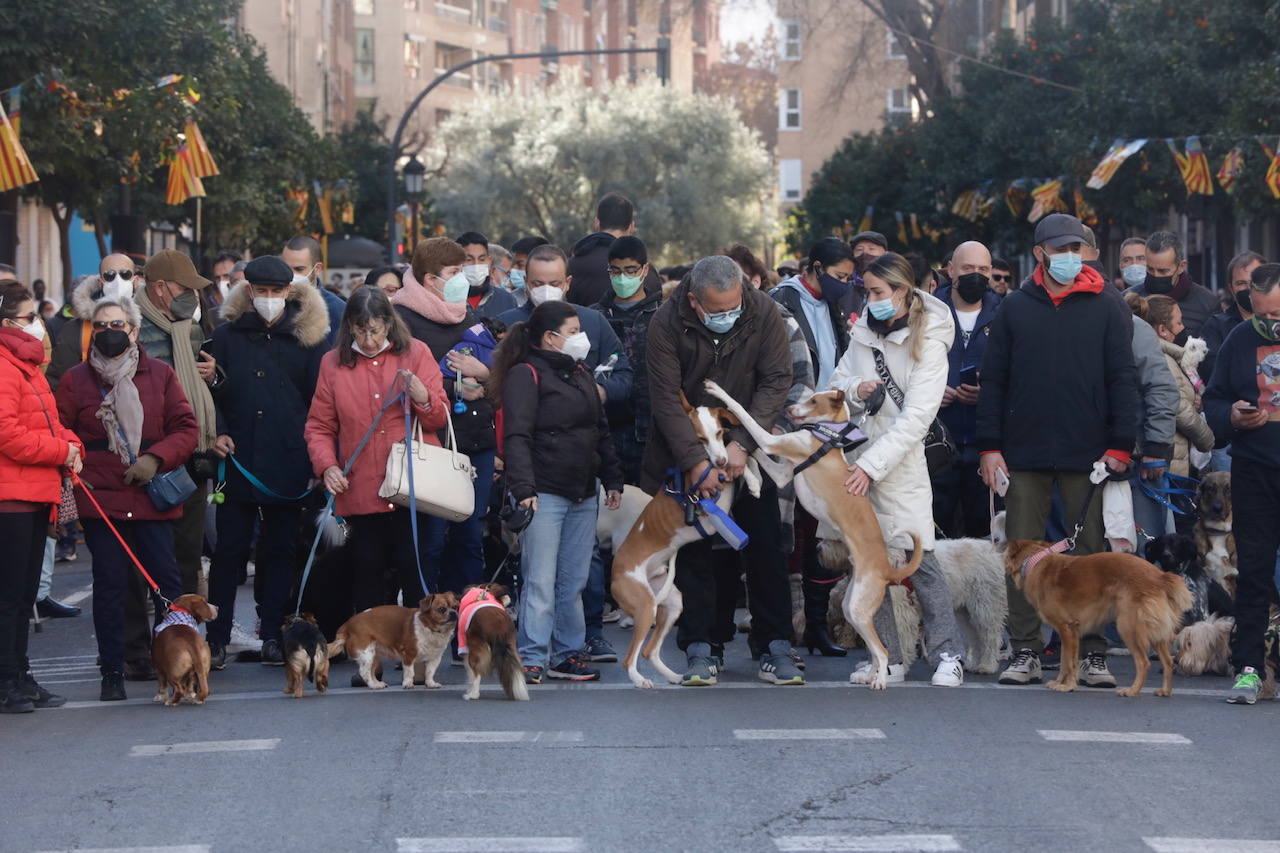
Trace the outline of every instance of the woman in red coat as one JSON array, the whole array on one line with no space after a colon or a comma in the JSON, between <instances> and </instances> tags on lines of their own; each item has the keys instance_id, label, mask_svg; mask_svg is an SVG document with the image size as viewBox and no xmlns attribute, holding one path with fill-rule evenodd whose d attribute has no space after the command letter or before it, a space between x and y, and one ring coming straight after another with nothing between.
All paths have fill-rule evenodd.
<instances>
[{"instance_id":1,"label":"woman in red coat","mask_svg":"<svg viewBox=\"0 0 1280 853\"><path fill-rule=\"evenodd\" d=\"M304 433L316 477L322 478L326 489L336 496L335 513L347 521L350 531L352 612L394 601L396 586L403 591L403 603L414 607L423 594L412 547L409 512L378 497L391 447L405 438L405 423L402 405L397 403L378 415L385 403L407 385L413 414L427 443L438 444L436 434L445 424L447 403L439 367L427 346L412 337L383 291L370 285L356 289L348 301L333 351L324 357ZM378 425L348 475L342 469L377 416ZM384 576L389 566L394 573L390 584ZM419 531L425 530L425 519L419 516Z\"/></svg>"},{"instance_id":2,"label":"woman in red coat","mask_svg":"<svg viewBox=\"0 0 1280 853\"><path fill-rule=\"evenodd\" d=\"M32 678L27 657L28 623L35 601L53 505L60 501L63 468L80 471L82 446L74 434L59 423L54 398L40 368L46 358L43 343L44 332L31 293L24 285L14 282L0 286L0 539L7 554L0 561L0 713L30 712L37 707L57 707L66 701L41 688Z\"/></svg>"},{"instance_id":3,"label":"woman in red coat","mask_svg":"<svg viewBox=\"0 0 1280 853\"><path fill-rule=\"evenodd\" d=\"M132 300L100 300L93 309L90 359L66 371L59 383L56 396L60 417L85 444L84 478L97 502L120 531L166 598L173 600L183 593L176 562L172 521L182 515L181 505L167 511L158 511L144 487L157 475L184 464L196 448L199 428L192 409L172 368L147 356L137 342L141 314ZM126 699L123 682L124 646L124 603L134 565L83 490L77 489L76 498L93 567L93 612L102 676L101 701Z\"/></svg>"}]
</instances>

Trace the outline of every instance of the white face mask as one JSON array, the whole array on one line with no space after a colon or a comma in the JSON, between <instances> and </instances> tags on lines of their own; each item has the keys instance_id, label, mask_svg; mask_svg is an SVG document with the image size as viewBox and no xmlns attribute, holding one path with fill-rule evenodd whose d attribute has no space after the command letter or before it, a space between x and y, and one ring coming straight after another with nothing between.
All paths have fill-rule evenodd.
<instances>
[{"instance_id":1,"label":"white face mask","mask_svg":"<svg viewBox=\"0 0 1280 853\"><path fill-rule=\"evenodd\" d=\"M274 322L285 310L286 300L284 297L253 297L253 303L254 307L258 314L268 323Z\"/></svg>"},{"instance_id":2,"label":"white face mask","mask_svg":"<svg viewBox=\"0 0 1280 853\"><path fill-rule=\"evenodd\" d=\"M461 271L465 277L470 287L479 287L490 274L490 269L488 264L471 264L463 267Z\"/></svg>"},{"instance_id":3,"label":"white face mask","mask_svg":"<svg viewBox=\"0 0 1280 853\"><path fill-rule=\"evenodd\" d=\"M563 343L560 351L579 362L583 361L589 353L590 347L590 341L585 332L580 331L566 337L562 335Z\"/></svg>"},{"instance_id":4,"label":"white face mask","mask_svg":"<svg viewBox=\"0 0 1280 853\"><path fill-rule=\"evenodd\" d=\"M366 352L357 342L353 340L350 347L357 353L371 358L377 356L391 347L389 339L383 342L382 346L373 352Z\"/></svg>"},{"instance_id":5,"label":"white face mask","mask_svg":"<svg viewBox=\"0 0 1280 853\"><path fill-rule=\"evenodd\" d=\"M30 324L22 327L22 330L36 339L36 340L43 341L46 335L46 329L40 319L36 319Z\"/></svg>"},{"instance_id":6,"label":"white face mask","mask_svg":"<svg viewBox=\"0 0 1280 853\"><path fill-rule=\"evenodd\" d=\"M559 287L548 285L542 285L531 289L529 293L530 300L534 306L547 302L554 301L561 301L564 297L564 292Z\"/></svg>"},{"instance_id":7,"label":"white face mask","mask_svg":"<svg viewBox=\"0 0 1280 853\"><path fill-rule=\"evenodd\" d=\"M125 298L131 298L133 294L133 288L132 281L126 281L118 276L110 282L103 283L103 298L110 301L118 302Z\"/></svg>"},{"instance_id":8,"label":"white face mask","mask_svg":"<svg viewBox=\"0 0 1280 853\"><path fill-rule=\"evenodd\" d=\"M192 325L200 323L202 316L202 310L198 300L192 316Z\"/></svg>"},{"instance_id":9,"label":"white face mask","mask_svg":"<svg viewBox=\"0 0 1280 853\"><path fill-rule=\"evenodd\" d=\"M221 297L225 301L231 289L232 285L228 282L220 282L216 283Z\"/></svg>"},{"instance_id":10,"label":"white face mask","mask_svg":"<svg viewBox=\"0 0 1280 853\"><path fill-rule=\"evenodd\" d=\"M310 284L311 282L309 277L295 272L291 283L295 285L300 284Z\"/></svg>"}]
</instances>

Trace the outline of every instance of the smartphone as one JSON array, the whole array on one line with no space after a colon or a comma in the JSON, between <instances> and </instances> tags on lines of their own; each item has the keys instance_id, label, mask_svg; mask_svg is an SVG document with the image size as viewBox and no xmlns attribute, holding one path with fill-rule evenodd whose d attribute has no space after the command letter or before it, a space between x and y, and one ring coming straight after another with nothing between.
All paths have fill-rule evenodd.
<instances>
[{"instance_id":1,"label":"smartphone","mask_svg":"<svg viewBox=\"0 0 1280 853\"><path fill-rule=\"evenodd\" d=\"M1007 474L1001 469L996 469L995 474L995 493L1001 497L1005 497L1010 484L1010 480Z\"/></svg>"},{"instance_id":2,"label":"smartphone","mask_svg":"<svg viewBox=\"0 0 1280 853\"><path fill-rule=\"evenodd\" d=\"M960 373L959 378L960 384L974 386L978 385L978 368L974 366L963 369Z\"/></svg>"},{"instance_id":3,"label":"smartphone","mask_svg":"<svg viewBox=\"0 0 1280 853\"><path fill-rule=\"evenodd\" d=\"M1238 406L1236 410L1244 414L1253 414L1259 411L1258 407L1255 405L1246 405L1242 406Z\"/></svg>"}]
</instances>

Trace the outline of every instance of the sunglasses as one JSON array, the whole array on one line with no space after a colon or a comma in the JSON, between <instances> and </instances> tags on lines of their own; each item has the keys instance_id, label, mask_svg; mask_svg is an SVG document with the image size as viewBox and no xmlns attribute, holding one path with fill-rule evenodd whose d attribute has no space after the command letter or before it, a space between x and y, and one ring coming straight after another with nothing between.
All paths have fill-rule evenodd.
<instances>
[{"instance_id":1,"label":"sunglasses","mask_svg":"<svg viewBox=\"0 0 1280 853\"><path fill-rule=\"evenodd\" d=\"M115 330L123 330L129 325L127 320L115 320L111 321L93 321L92 326L93 330L98 332L110 329Z\"/></svg>"},{"instance_id":2,"label":"sunglasses","mask_svg":"<svg viewBox=\"0 0 1280 853\"><path fill-rule=\"evenodd\" d=\"M1007 274L993 274L989 277L994 281L1010 281L1011 276Z\"/></svg>"},{"instance_id":3,"label":"sunglasses","mask_svg":"<svg viewBox=\"0 0 1280 853\"><path fill-rule=\"evenodd\" d=\"M130 281L134 275L134 271L126 269L127 270L109 270L101 274L102 281L110 282L114 280L117 275L124 281Z\"/></svg>"}]
</instances>

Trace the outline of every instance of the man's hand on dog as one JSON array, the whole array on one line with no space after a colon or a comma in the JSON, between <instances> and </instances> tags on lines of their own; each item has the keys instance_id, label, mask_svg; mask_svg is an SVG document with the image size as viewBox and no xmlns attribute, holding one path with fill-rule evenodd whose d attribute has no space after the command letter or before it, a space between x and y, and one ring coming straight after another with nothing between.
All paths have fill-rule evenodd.
<instances>
[{"instance_id":1,"label":"man's hand on dog","mask_svg":"<svg viewBox=\"0 0 1280 853\"><path fill-rule=\"evenodd\" d=\"M725 475L729 481L737 480L744 472L748 458L746 450L735 441L727 445L728 462L724 470Z\"/></svg>"},{"instance_id":2,"label":"man's hand on dog","mask_svg":"<svg viewBox=\"0 0 1280 853\"><path fill-rule=\"evenodd\" d=\"M610 490L606 493L604 505L607 510L616 510L620 507L621 501L621 493L616 490Z\"/></svg>"},{"instance_id":3,"label":"man's hand on dog","mask_svg":"<svg viewBox=\"0 0 1280 853\"><path fill-rule=\"evenodd\" d=\"M721 486L721 478L728 479L723 471L712 466L708 460L702 460L686 472L686 483L690 488L702 478L701 484L697 487L694 493L697 498L714 498ZM706 471L706 478L702 477Z\"/></svg>"}]
</instances>

